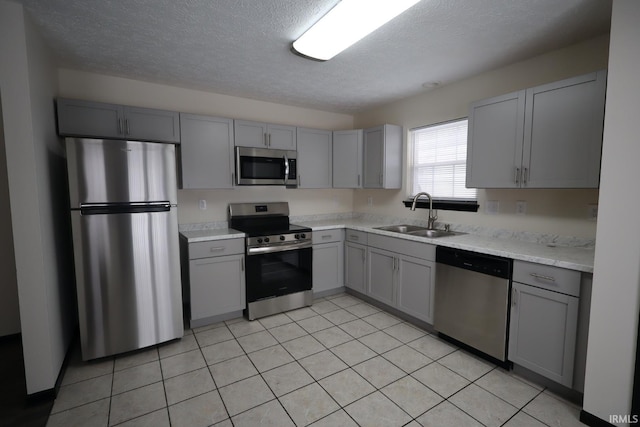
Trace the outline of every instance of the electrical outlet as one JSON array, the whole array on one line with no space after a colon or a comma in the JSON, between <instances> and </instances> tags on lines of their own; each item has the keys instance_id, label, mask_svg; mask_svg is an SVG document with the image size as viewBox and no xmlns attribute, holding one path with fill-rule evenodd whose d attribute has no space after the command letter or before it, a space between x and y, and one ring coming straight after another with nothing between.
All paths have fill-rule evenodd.
<instances>
[{"instance_id":1,"label":"electrical outlet","mask_svg":"<svg viewBox=\"0 0 640 427\"><path fill-rule=\"evenodd\" d=\"M369 207L373 206L373 198L372 196L368 196L367 199L367 204Z\"/></svg>"},{"instance_id":2,"label":"electrical outlet","mask_svg":"<svg viewBox=\"0 0 640 427\"><path fill-rule=\"evenodd\" d=\"M493 200L489 200L486 202L485 211L488 214L498 214L499 210L499 201Z\"/></svg>"},{"instance_id":3,"label":"electrical outlet","mask_svg":"<svg viewBox=\"0 0 640 427\"><path fill-rule=\"evenodd\" d=\"M526 215L527 206L527 202L522 200L518 200L517 202L516 200L516 214L519 215Z\"/></svg>"},{"instance_id":4,"label":"electrical outlet","mask_svg":"<svg viewBox=\"0 0 640 427\"><path fill-rule=\"evenodd\" d=\"M200 199L198 205L200 210L206 210L207 208L207 204L206 200L202 199Z\"/></svg>"},{"instance_id":5,"label":"electrical outlet","mask_svg":"<svg viewBox=\"0 0 640 427\"><path fill-rule=\"evenodd\" d=\"M589 204L588 207L588 219L593 220L597 220L598 214L598 205L596 204Z\"/></svg>"}]
</instances>

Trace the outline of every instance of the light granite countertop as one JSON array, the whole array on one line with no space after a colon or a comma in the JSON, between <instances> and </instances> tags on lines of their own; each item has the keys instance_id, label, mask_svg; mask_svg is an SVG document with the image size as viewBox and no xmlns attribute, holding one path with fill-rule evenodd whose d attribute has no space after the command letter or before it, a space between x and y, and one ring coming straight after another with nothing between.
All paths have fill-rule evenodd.
<instances>
[{"instance_id":1,"label":"light granite countertop","mask_svg":"<svg viewBox=\"0 0 640 427\"><path fill-rule=\"evenodd\" d=\"M316 231L340 228L348 228L360 231L454 248L467 250L558 267L589 273L593 273L594 251L593 246L567 245L559 244L552 240L542 239L535 241L517 238L501 237L472 233L436 238L421 237L374 229L380 226L404 223L383 218L346 218L326 219L309 221L292 219L292 223L309 227ZM181 234L189 243L245 237L244 233L230 228L221 227L200 229L182 230Z\"/></svg>"},{"instance_id":2,"label":"light granite countertop","mask_svg":"<svg viewBox=\"0 0 640 427\"><path fill-rule=\"evenodd\" d=\"M192 230L184 230L179 233L190 243L209 241L239 238L245 238L245 233L229 228L206 228L208 229Z\"/></svg>"}]
</instances>

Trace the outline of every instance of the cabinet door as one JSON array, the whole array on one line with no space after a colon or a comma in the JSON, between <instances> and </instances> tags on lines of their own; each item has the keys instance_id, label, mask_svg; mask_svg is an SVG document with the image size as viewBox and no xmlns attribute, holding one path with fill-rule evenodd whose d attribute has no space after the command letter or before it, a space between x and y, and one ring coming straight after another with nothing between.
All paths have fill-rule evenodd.
<instances>
[{"instance_id":1,"label":"cabinet door","mask_svg":"<svg viewBox=\"0 0 640 427\"><path fill-rule=\"evenodd\" d=\"M234 120L234 138L235 136L234 145L237 146L263 148L267 148L267 125L264 123L240 120Z\"/></svg>"},{"instance_id":2,"label":"cabinet door","mask_svg":"<svg viewBox=\"0 0 640 427\"><path fill-rule=\"evenodd\" d=\"M233 147L233 120L229 119L186 114L180 113L181 129L181 143L180 147L181 169L181 189L217 189L233 187L233 162L234 158Z\"/></svg>"},{"instance_id":3,"label":"cabinet door","mask_svg":"<svg viewBox=\"0 0 640 427\"><path fill-rule=\"evenodd\" d=\"M289 150L296 150L297 144L296 131L296 127L291 126L268 124L266 131L268 135L267 140L269 148Z\"/></svg>"},{"instance_id":4,"label":"cabinet door","mask_svg":"<svg viewBox=\"0 0 640 427\"><path fill-rule=\"evenodd\" d=\"M525 90L505 95L475 102L470 105L469 111L466 185L470 188L512 188L519 187L521 179L522 150L524 126Z\"/></svg>"},{"instance_id":5,"label":"cabinet door","mask_svg":"<svg viewBox=\"0 0 640 427\"><path fill-rule=\"evenodd\" d=\"M343 267L344 259L344 247L341 241L332 243L313 245L313 291L316 293L342 287L344 279L344 271Z\"/></svg>"},{"instance_id":6,"label":"cabinet door","mask_svg":"<svg viewBox=\"0 0 640 427\"><path fill-rule=\"evenodd\" d=\"M366 282L366 256L367 250L366 246L350 243L345 243L345 286L361 293L365 294L367 289Z\"/></svg>"},{"instance_id":7,"label":"cabinet door","mask_svg":"<svg viewBox=\"0 0 640 427\"><path fill-rule=\"evenodd\" d=\"M362 145L363 131L360 129L357 130L337 131L333 131L333 188L362 188Z\"/></svg>"},{"instance_id":8,"label":"cabinet door","mask_svg":"<svg viewBox=\"0 0 640 427\"><path fill-rule=\"evenodd\" d=\"M363 188L383 188L383 165L384 143L384 126L364 130L363 142L364 160L364 177Z\"/></svg>"},{"instance_id":9,"label":"cabinet door","mask_svg":"<svg viewBox=\"0 0 640 427\"><path fill-rule=\"evenodd\" d=\"M124 126L127 139L137 139L151 141L178 143L180 142L180 134L179 113L171 111L127 106L123 107L125 122Z\"/></svg>"},{"instance_id":10,"label":"cabinet door","mask_svg":"<svg viewBox=\"0 0 640 427\"><path fill-rule=\"evenodd\" d=\"M578 311L579 302L578 298L514 282L512 286L512 298L509 343L509 360L568 387L572 386Z\"/></svg>"},{"instance_id":11,"label":"cabinet door","mask_svg":"<svg viewBox=\"0 0 640 427\"><path fill-rule=\"evenodd\" d=\"M399 256L398 283L397 308L410 315L433 325L433 298L434 288L435 266L433 262L405 256Z\"/></svg>"},{"instance_id":12,"label":"cabinet door","mask_svg":"<svg viewBox=\"0 0 640 427\"><path fill-rule=\"evenodd\" d=\"M331 131L301 128L297 128L298 174L298 188L332 188L332 135Z\"/></svg>"},{"instance_id":13,"label":"cabinet door","mask_svg":"<svg viewBox=\"0 0 640 427\"><path fill-rule=\"evenodd\" d=\"M60 136L72 136L106 138L124 138L124 133L123 127L124 125L122 106L118 105L85 101L69 99L57 99L57 110L58 132Z\"/></svg>"},{"instance_id":14,"label":"cabinet door","mask_svg":"<svg viewBox=\"0 0 640 427\"><path fill-rule=\"evenodd\" d=\"M395 304L395 286L397 263L397 259L394 253L374 248L369 247L367 253L367 261L368 295L382 302L392 306Z\"/></svg>"},{"instance_id":15,"label":"cabinet door","mask_svg":"<svg viewBox=\"0 0 640 427\"><path fill-rule=\"evenodd\" d=\"M523 186L534 188L597 188L599 184L600 166L605 102L606 80L606 70L528 89L526 95L526 107L523 164L525 174L523 178Z\"/></svg>"},{"instance_id":16,"label":"cabinet door","mask_svg":"<svg viewBox=\"0 0 640 427\"><path fill-rule=\"evenodd\" d=\"M224 314L245 309L246 303L245 292L244 255L231 255L225 256L191 260L189 264L190 284L191 321Z\"/></svg>"}]
</instances>

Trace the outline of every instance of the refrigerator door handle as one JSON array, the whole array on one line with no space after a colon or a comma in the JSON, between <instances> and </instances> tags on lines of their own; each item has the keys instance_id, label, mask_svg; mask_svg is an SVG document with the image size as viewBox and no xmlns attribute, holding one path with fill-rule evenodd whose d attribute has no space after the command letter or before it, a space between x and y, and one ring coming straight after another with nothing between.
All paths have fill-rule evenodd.
<instances>
[{"instance_id":1,"label":"refrigerator door handle","mask_svg":"<svg viewBox=\"0 0 640 427\"><path fill-rule=\"evenodd\" d=\"M94 215L107 214L130 213L168 212L171 208L171 204L167 201L160 202L140 203L111 203L89 204L81 204L80 209L81 215Z\"/></svg>"}]
</instances>

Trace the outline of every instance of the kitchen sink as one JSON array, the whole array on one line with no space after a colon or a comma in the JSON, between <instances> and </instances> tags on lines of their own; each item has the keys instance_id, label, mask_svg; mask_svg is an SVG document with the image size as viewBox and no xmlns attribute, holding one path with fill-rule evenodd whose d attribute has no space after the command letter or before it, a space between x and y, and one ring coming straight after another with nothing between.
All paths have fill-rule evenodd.
<instances>
[{"instance_id":1,"label":"kitchen sink","mask_svg":"<svg viewBox=\"0 0 640 427\"><path fill-rule=\"evenodd\" d=\"M410 233L422 231L427 231L426 227L417 226L413 225L391 225L387 226L375 227L375 229L400 233Z\"/></svg>"},{"instance_id":2,"label":"kitchen sink","mask_svg":"<svg viewBox=\"0 0 640 427\"><path fill-rule=\"evenodd\" d=\"M408 234L418 236L433 238L443 237L459 235L464 233L442 230L430 229L423 229L421 230L417 230L406 233Z\"/></svg>"},{"instance_id":3,"label":"kitchen sink","mask_svg":"<svg viewBox=\"0 0 640 427\"><path fill-rule=\"evenodd\" d=\"M431 229L427 229L426 227L411 225L401 224L403 225L391 225L387 226L375 227L375 229L417 236L433 238L453 236L456 235L465 234L459 232Z\"/></svg>"}]
</instances>

